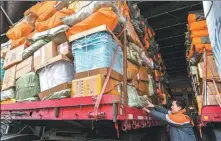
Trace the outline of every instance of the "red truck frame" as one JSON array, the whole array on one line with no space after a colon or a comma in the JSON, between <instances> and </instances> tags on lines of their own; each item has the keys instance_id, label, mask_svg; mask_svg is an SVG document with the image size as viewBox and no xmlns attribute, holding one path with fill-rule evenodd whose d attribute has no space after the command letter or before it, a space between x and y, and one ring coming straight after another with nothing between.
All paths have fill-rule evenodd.
<instances>
[{"instance_id":1,"label":"red truck frame","mask_svg":"<svg viewBox=\"0 0 221 141\"><path fill-rule=\"evenodd\" d=\"M94 115L94 107L96 100L93 96L86 97L82 97L70 98L51 100L30 102L26 102L9 104L5 104L1 105L1 119L5 119L10 117L11 120L95 120ZM156 120L153 120L146 112L141 109L125 106L120 104L120 96L116 95L106 94L102 97L98 111L98 120L111 120L116 123L119 121L121 122L121 129L124 131L148 127L153 126L161 125L162 123Z\"/></svg>"}]
</instances>

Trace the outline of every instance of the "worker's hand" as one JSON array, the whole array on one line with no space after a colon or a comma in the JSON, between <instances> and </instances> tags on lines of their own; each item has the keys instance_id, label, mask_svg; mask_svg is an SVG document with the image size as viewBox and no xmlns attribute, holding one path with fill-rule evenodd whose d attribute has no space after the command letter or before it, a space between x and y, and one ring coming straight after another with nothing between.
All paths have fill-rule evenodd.
<instances>
[{"instance_id":1,"label":"worker's hand","mask_svg":"<svg viewBox=\"0 0 221 141\"><path fill-rule=\"evenodd\" d=\"M146 100L146 102L145 107L149 108L153 108L155 106L148 100Z\"/></svg>"},{"instance_id":2,"label":"worker's hand","mask_svg":"<svg viewBox=\"0 0 221 141\"><path fill-rule=\"evenodd\" d=\"M150 110L145 107L143 107L142 110L147 111L145 112L150 113Z\"/></svg>"}]
</instances>

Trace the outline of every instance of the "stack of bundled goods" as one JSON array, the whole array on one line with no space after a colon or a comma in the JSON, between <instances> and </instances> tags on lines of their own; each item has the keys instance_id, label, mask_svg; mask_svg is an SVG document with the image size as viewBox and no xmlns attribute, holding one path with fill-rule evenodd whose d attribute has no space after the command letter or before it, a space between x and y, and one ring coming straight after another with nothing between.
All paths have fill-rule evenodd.
<instances>
[{"instance_id":1,"label":"stack of bundled goods","mask_svg":"<svg viewBox=\"0 0 221 141\"><path fill-rule=\"evenodd\" d=\"M186 56L188 64L188 68L189 75L193 79L191 79L199 111L201 111L202 106L205 104L203 101L207 101L206 104L209 105L218 105L220 100L218 96L221 91L221 85L219 76L213 55L212 51L212 47L210 43L209 35L207 27L206 19L205 19L203 11L194 11L189 13L188 17L188 21L187 30L185 38L186 39L185 43L186 47ZM204 86L206 86L207 90L205 94L205 90ZM215 84L213 81L211 80L215 80ZM208 98L205 100L203 99Z\"/></svg>"},{"instance_id":2,"label":"stack of bundled goods","mask_svg":"<svg viewBox=\"0 0 221 141\"><path fill-rule=\"evenodd\" d=\"M155 33L148 23L146 19L141 15L136 3L132 2L114 1L44 1L38 3L25 11L24 16L20 21L8 30L7 35L10 40L5 46L6 49L0 48L5 51L1 56L4 60L4 64L1 62L5 72L1 92L1 103L7 103L42 100L91 96L96 96L100 95L105 82L107 80L103 94L117 95L120 96L125 95L123 92L124 61L123 56L123 49L126 48L127 53L127 86L128 106L137 107L142 107L147 99L151 99L156 104L166 104L169 85L168 77L164 63L157 43L154 38ZM126 45L123 44L125 40L124 33L126 33Z\"/></svg>"}]
</instances>

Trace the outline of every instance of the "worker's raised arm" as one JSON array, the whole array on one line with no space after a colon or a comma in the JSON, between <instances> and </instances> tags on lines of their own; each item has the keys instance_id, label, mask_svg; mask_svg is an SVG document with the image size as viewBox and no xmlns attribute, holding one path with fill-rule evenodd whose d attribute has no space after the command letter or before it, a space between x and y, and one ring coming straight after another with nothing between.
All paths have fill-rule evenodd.
<instances>
[{"instance_id":1,"label":"worker's raised arm","mask_svg":"<svg viewBox=\"0 0 221 141\"><path fill-rule=\"evenodd\" d=\"M153 110L155 110L162 113L167 114L171 113L170 112L170 111L163 107L155 105L153 108L155 109Z\"/></svg>"},{"instance_id":2,"label":"worker's raised arm","mask_svg":"<svg viewBox=\"0 0 221 141\"><path fill-rule=\"evenodd\" d=\"M165 114L169 114L170 113L166 108L152 104L151 102L147 100L146 102L146 106L144 107L148 108L152 108L157 111Z\"/></svg>"},{"instance_id":3,"label":"worker's raised arm","mask_svg":"<svg viewBox=\"0 0 221 141\"><path fill-rule=\"evenodd\" d=\"M160 120L170 125L178 127L182 127L187 124L190 123L190 120L186 119L188 120L183 120L178 118L180 117L171 118L169 115L162 112L157 111L157 110L154 109L150 111L151 116L155 119L158 120ZM181 116L180 118L182 118Z\"/></svg>"}]
</instances>

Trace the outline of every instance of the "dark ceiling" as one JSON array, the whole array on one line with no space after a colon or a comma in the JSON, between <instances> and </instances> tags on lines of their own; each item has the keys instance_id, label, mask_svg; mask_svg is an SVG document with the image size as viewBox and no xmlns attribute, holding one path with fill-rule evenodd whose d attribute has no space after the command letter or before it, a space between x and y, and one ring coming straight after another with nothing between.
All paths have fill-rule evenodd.
<instances>
[{"instance_id":1,"label":"dark ceiling","mask_svg":"<svg viewBox=\"0 0 221 141\"><path fill-rule=\"evenodd\" d=\"M189 87L185 85L191 85L188 77L187 70L185 55L186 47L184 46L185 38L184 32L188 31L187 30L187 26L186 28L188 12L198 10L202 10L203 8L202 2L198 1L194 2L195 1L142 1L137 3L140 9L141 13L147 20L149 24L154 30L156 34L156 40L159 44L161 54L165 64L172 83L172 87L176 87L175 85L179 85L178 87L182 86Z\"/></svg>"}]
</instances>

